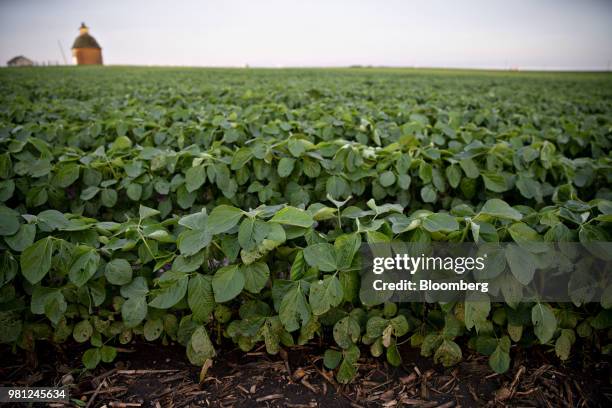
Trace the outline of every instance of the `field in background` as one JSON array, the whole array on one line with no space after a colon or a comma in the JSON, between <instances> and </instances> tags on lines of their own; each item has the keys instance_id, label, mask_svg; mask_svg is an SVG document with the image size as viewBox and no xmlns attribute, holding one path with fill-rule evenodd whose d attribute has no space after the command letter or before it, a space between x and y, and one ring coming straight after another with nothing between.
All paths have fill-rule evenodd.
<instances>
[{"instance_id":1,"label":"field in background","mask_svg":"<svg viewBox=\"0 0 612 408\"><path fill-rule=\"evenodd\" d=\"M359 291L359 244L400 240L427 244L432 241L477 242L512 241L526 245L538 241L575 241L587 245L610 241L612 214L612 74L382 68L277 69L158 68L109 66L0 69L0 342L12 360L0 377L32 384L58 384L70 374L73 394L101 402L142 400L144 405L214 401L218 404L323 404L448 406L506 402L547 406L609 403L609 356L612 351L612 284L599 299L583 304L580 289L574 295L575 304L522 302L522 294L504 293L507 303L397 304L368 298ZM510 258L493 279L530 279ZM176 390L166 390L161 373L147 369L172 370ZM142 369L146 378L131 377L126 368ZM527 253L543 265L555 260ZM601 250L594 256L609 260Z\"/></svg>"}]
</instances>

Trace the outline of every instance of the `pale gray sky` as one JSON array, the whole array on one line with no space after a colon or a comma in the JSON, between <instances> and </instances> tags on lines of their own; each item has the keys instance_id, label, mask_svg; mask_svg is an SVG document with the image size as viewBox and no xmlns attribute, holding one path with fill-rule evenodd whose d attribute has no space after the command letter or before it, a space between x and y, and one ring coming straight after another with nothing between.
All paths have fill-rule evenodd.
<instances>
[{"instance_id":1,"label":"pale gray sky","mask_svg":"<svg viewBox=\"0 0 612 408\"><path fill-rule=\"evenodd\" d=\"M20 53L36 61L62 61L58 40L62 43L66 56L70 62L70 49L81 21L85 21L102 47L105 64L216 66L325 66L370 65L501 68L514 67L538 69L608 69L612 58L612 0L404 0L186 0L182 1L128 0L87 1L82 0L0 0L0 65Z\"/></svg>"}]
</instances>

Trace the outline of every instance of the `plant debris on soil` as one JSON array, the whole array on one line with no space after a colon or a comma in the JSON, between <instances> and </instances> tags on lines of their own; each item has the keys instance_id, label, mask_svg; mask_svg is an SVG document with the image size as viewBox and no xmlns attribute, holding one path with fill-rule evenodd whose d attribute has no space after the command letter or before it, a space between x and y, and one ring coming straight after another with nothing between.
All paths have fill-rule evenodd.
<instances>
[{"instance_id":1,"label":"plant debris on soil","mask_svg":"<svg viewBox=\"0 0 612 408\"><path fill-rule=\"evenodd\" d=\"M496 374L488 367L487 358L476 354L469 355L457 366L446 369L419 355L417 350L405 345L401 349L405 363L401 368L393 368L381 359L363 358L359 361L359 374L352 384L342 385L334 381L333 373L324 368L317 346L296 347L272 357L262 350L244 354L236 349L221 350L211 366L203 370L188 363L182 347L139 343L121 351L115 363L102 365L93 371L85 371L76 356L80 345L71 344L60 347L47 344L39 348L37 355L3 348L0 370L0 386L67 386L72 400L68 403L45 403L51 407L74 406L95 407L254 407L402 407L439 408L485 406L530 407L612 407L611 363L609 358L596 362L590 361L586 355L562 365L535 348L526 355L517 355L512 368L505 374Z\"/></svg>"}]
</instances>

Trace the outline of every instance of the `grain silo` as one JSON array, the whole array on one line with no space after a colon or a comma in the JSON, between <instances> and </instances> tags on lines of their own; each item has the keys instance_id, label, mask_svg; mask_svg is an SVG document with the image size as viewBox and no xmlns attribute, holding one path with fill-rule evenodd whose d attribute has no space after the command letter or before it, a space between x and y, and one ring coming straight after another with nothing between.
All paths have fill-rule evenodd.
<instances>
[{"instance_id":1,"label":"grain silo","mask_svg":"<svg viewBox=\"0 0 612 408\"><path fill-rule=\"evenodd\" d=\"M88 27L83 22L79 30L80 33L73 43L72 49L73 59L77 65L102 65L102 57L101 48L95 38L90 35Z\"/></svg>"}]
</instances>

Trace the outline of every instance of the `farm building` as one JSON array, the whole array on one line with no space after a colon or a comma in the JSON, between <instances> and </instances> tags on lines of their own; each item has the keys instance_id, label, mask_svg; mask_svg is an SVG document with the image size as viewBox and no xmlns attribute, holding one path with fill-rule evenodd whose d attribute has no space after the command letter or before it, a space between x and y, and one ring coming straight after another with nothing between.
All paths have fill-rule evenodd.
<instances>
[{"instance_id":1,"label":"farm building","mask_svg":"<svg viewBox=\"0 0 612 408\"><path fill-rule=\"evenodd\" d=\"M83 22L79 30L80 33L73 43L72 49L73 59L77 65L102 65L102 55L101 48L95 38L89 34L89 29Z\"/></svg>"},{"instance_id":2,"label":"farm building","mask_svg":"<svg viewBox=\"0 0 612 408\"><path fill-rule=\"evenodd\" d=\"M21 55L13 58L8 61L7 62L7 66L11 67L15 67L32 66L34 65L33 61Z\"/></svg>"}]
</instances>

